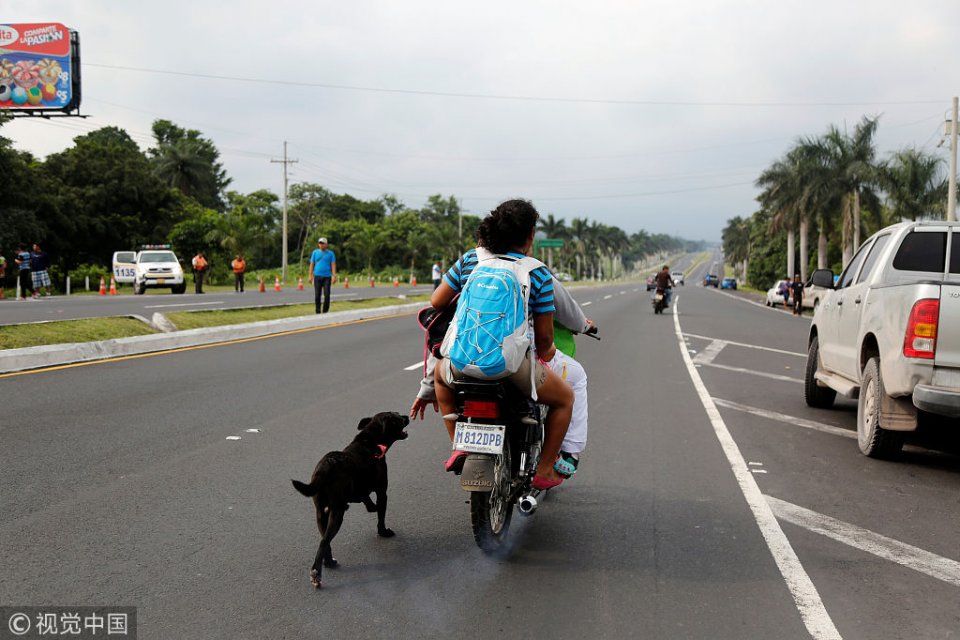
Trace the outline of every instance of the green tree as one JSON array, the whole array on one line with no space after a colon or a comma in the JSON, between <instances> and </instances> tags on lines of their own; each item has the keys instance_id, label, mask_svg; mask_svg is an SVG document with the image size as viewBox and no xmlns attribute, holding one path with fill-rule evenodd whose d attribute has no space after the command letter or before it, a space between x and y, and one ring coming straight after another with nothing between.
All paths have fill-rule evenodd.
<instances>
[{"instance_id":1,"label":"green tree","mask_svg":"<svg viewBox=\"0 0 960 640\"><path fill-rule=\"evenodd\" d=\"M916 148L910 147L894 153L890 159L883 164L880 172L888 203L893 214L899 218L913 220L943 216L948 190L948 185L942 159Z\"/></svg>"},{"instance_id":2,"label":"green tree","mask_svg":"<svg viewBox=\"0 0 960 640\"><path fill-rule=\"evenodd\" d=\"M155 120L152 126L156 146L149 151L157 176L166 184L207 207L218 209L223 207L222 194L231 181L219 160L219 152L213 142L206 138L197 130L182 128L167 120Z\"/></svg>"}]
</instances>

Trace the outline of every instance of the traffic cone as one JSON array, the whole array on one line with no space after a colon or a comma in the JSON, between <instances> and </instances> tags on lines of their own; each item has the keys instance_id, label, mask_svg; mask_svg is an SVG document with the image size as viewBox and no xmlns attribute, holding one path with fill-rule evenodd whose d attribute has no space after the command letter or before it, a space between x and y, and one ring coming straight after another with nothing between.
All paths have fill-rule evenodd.
<instances>
[{"instance_id":1,"label":"traffic cone","mask_svg":"<svg viewBox=\"0 0 960 640\"><path fill-rule=\"evenodd\" d=\"M344 282L344 287L345 289L349 289L350 288L349 281L349 277L345 277Z\"/></svg>"},{"instance_id":2,"label":"traffic cone","mask_svg":"<svg viewBox=\"0 0 960 640\"><path fill-rule=\"evenodd\" d=\"M118 294L116 286L115 277L111 276L109 295L114 296Z\"/></svg>"},{"instance_id":3,"label":"traffic cone","mask_svg":"<svg viewBox=\"0 0 960 640\"><path fill-rule=\"evenodd\" d=\"M106 296L107 294L105 280L106 279L102 276L100 281L99 294L101 296Z\"/></svg>"},{"instance_id":4,"label":"traffic cone","mask_svg":"<svg viewBox=\"0 0 960 640\"><path fill-rule=\"evenodd\" d=\"M278 276L275 276L275 280L274 289L277 292L281 291L282 289Z\"/></svg>"},{"instance_id":5,"label":"traffic cone","mask_svg":"<svg viewBox=\"0 0 960 640\"><path fill-rule=\"evenodd\" d=\"M393 281L393 285L395 288L399 287L399 277L395 276Z\"/></svg>"},{"instance_id":6,"label":"traffic cone","mask_svg":"<svg viewBox=\"0 0 960 640\"><path fill-rule=\"evenodd\" d=\"M298 277L298 282L297 289L301 291L305 290L304 289L303 281L302 277Z\"/></svg>"},{"instance_id":7,"label":"traffic cone","mask_svg":"<svg viewBox=\"0 0 960 640\"><path fill-rule=\"evenodd\" d=\"M259 292L264 293L265 291L265 284L263 276L260 276L259 281Z\"/></svg>"},{"instance_id":8,"label":"traffic cone","mask_svg":"<svg viewBox=\"0 0 960 640\"><path fill-rule=\"evenodd\" d=\"M410 285L413 286L417 286L417 280L415 275L413 276L411 276L411 280Z\"/></svg>"}]
</instances>

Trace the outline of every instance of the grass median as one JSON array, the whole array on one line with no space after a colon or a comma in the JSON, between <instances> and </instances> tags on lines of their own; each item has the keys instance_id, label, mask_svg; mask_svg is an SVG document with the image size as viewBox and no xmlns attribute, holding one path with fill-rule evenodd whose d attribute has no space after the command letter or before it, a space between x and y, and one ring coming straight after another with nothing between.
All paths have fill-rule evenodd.
<instances>
[{"instance_id":1,"label":"grass median","mask_svg":"<svg viewBox=\"0 0 960 640\"><path fill-rule=\"evenodd\" d=\"M106 340L124 337L140 336L156 333L151 327L136 319L125 317L106 317L60 321L10 325L0 326L0 349L12 349L45 345Z\"/></svg>"},{"instance_id":2,"label":"grass median","mask_svg":"<svg viewBox=\"0 0 960 640\"><path fill-rule=\"evenodd\" d=\"M234 309L199 311L170 313L166 316L181 330L238 324L302 316L315 314L315 306L311 303L290 305ZM330 308L330 312L365 309L416 302L426 302L430 296L422 295L400 299L395 297L370 299L351 301L333 301Z\"/></svg>"}]
</instances>

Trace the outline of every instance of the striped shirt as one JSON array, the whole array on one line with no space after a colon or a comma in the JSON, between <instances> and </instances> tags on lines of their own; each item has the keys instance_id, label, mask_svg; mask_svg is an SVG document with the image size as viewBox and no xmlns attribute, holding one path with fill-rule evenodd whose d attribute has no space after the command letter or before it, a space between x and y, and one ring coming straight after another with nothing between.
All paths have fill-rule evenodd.
<instances>
[{"instance_id":1,"label":"striped shirt","mask_svg":"<svg viewBox=\"0 0 960 640\"><path fill-rule=\"evenodd\" d=\"M531 286L529 300L529 308L531 315L540 315L555 312L554 297L554 290L552 276L544 265L531 271ZM448 271L444 276L444 280L455 292L460 292L478 263L478 259L475 248L464 254ZM521 253L509 252L505 255L519 259L525 257Z\"/></svg>"}]
</instances>

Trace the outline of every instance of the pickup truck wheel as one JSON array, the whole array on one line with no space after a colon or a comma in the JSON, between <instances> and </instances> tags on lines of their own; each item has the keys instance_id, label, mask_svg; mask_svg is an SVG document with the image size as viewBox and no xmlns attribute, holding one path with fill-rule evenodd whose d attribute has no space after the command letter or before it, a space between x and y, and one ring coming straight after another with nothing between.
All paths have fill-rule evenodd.
<instances>
[{"instance_id":1,"label":"pickup truck wheel","mask_svg":"<svg viewBox=\"0 0 960 640\"><path fill-rule=\"evenodd\" d=\"M878 358L874 357L869 359L864 369L861 382L861 390L858 401L857 424L858 445L861 452L868 457L890 459L900 453L904 443L904 434L887 430L880 426L880 412L882 396L884 391Z\"/></svg>"},{"instance_id":2,"label":"pickup truck wheel","mask_svg":"<svg viewBox=\"0 0 960 640\"><path fill-rule=\"evenodd\" d=\"M814 337L811 342L808 351L805 373L804 386L804 397L807 405L814 408L829 408L833 405L836 395L836 391L830 388L820 386L817 382L815 376L819 368L819 355L818 338Z\"/></svg>"}]
</instances>

